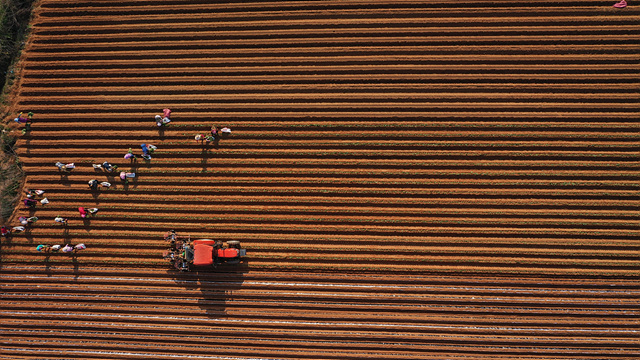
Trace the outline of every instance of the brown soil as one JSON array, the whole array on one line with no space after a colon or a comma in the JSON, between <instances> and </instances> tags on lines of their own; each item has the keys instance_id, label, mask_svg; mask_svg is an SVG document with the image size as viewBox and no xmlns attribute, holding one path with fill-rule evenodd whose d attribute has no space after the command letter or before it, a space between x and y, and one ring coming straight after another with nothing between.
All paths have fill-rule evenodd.
<instances>
[{"instance_id":1,"label":"brown soil","mask_svg":"<svg viewBox=\"0 0 640 360\"><path fill-rule=\"evenodd\" d=\"M636 30L640 8L613 9L609 3L572 3L535 0L508 4L491 0L422 3L413 1L240 2L222 4L198 1L40 1L13 109L36 113L32 130L18 142L28 188L45 190L50 203L30 211L18 208L12 218L33 214L41 219L28 231L2 240L0 309L1 359L70 358L107 359L550 359L628 359L640 356L637 329L640 266L639 223L638 53ZM164 232L170 228L193 238L239 239L249 255L243 265L223 267L213 272L174 273L161 257ZM232 127L232 135L209 147L194 141L194 135L206 132L212 124ZM86 243L87 249L74 255L37 253L36 244ZM90 166L106 160L139 175L129 184ZM130 147L139 155L141 142L158 146L151 161L122 159ZM171 126L158 130L153 119L166 106L173 110ZM92 178L114 184L93 193L86 184ZM62 175L53 164L73 161L78 168ZM77 207L99 207L98 215L80 218ZM66 228L52 220L57 214L70 218Z\"/></svg>"}]
</instances>

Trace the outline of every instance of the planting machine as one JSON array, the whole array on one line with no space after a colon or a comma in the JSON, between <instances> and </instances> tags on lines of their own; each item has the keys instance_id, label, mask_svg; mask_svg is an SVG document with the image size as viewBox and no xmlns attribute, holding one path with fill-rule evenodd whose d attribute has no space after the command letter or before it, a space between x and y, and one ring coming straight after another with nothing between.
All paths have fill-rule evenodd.
<instances>
[{"instance_id":1,"label":"planting machine","mask_svg":"<svg viewBox=\"0 0 640 360\"><path fill-rule=\"evenodd\" d=\"M164 235L165 240L170 243L169 249L165 250L163 254L163 258L169 260L177 270L184 271L188 271L198 269L216 268L219 264L238 264L246 254L246 249L241 248L239 241L228 241L224 243L218 240L205 239L191 240L190 236L178 236L175 231L171 230Z\"/></svg>"}]
</instances>

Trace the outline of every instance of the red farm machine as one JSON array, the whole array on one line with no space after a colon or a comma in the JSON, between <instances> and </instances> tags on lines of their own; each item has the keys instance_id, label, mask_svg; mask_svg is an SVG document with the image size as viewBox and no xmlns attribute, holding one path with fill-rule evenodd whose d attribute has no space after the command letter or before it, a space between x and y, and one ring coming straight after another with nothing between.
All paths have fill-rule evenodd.
<instances>
[{"instance_id":1,"label":"red farm machine","mask_svg":"<svg viewBox=\"0 0 640 360\"><path fill-rule=\"evenodd\" d=\"M166 241L170 243L169 249L165 250L163 254L163 258L168 259L177 270L184 271L212 269L221 264L238 264L246 254L246 249L241 248L239 241L228 241L224 243L218 240L205 239L191 240L191 236L179 236L175 231L171 230L164 235Z\"/></svg>"}]
</instances>

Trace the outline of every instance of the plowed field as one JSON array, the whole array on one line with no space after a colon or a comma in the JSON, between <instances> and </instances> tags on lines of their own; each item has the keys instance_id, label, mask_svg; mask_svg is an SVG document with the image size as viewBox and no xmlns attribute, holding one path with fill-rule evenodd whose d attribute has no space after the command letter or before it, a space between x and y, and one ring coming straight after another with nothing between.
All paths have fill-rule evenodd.
<instances>
[{"instance_id":1,"label":"plowed field","mask_svg":"<svg viewBox=\"0 0 640 360\"><path fill-rule=\"evenodd\" d=\"M12 227L20 216L34 215L41 219L28 230L1 242L0 359L158 359L630 359L640 357L639 128L640 6L612 9L613 1L347 1L219 2L195 0L42 0L36 11L13 110L35 112L33 128L18 143L28 188L45 190L50 203L32 210L15 209ZM240 241L247 250L246 263L209 272L175 273L162 258L163 233L171 228L184 235ZM194 141L194 134L207 132L212 124L231 127L233 135L209 146ZM38 253L36 244L86 243L87 249L74 255ZM129 185L91 166L106 160L138 175ZM132 163L122 158L130 147L139 155L141 142L158 146L151 160ZM172 109L172 124L160 130L153 120L166 106ZM90 191L88 179L112 182L112 188ZM97 216L80 219L78 206L100 208ZM53 164L74 162L78 168L64 175ZM66 228L52 220L58 215L70 218Z\"/></svg>"}]
</instances>

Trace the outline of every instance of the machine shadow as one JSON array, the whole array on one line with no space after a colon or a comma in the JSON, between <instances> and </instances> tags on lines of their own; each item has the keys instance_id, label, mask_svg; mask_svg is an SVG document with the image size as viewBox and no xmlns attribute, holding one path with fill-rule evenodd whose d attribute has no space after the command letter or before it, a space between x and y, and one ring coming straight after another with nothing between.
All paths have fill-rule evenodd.
<instances>
[{"instance_id":1,"label":"machine shadow","mask_svg":"<svg viewBox=\"0 0 640 360\"><path fill-rule=\"evenodd\" d=\"M248 271L248 265L245 261L241 263L233 265L220 265L217 269L192 271L184 272L172 269L167 271L176 283L178 287L184 289L186 294L196 294L198 306L206 313L209 318L217 318L226 317L228 307L233 306L229 303L234 296L235 290L239 290L242 286L245 279L245 275Z\"/></svg>"}]
</instances>

